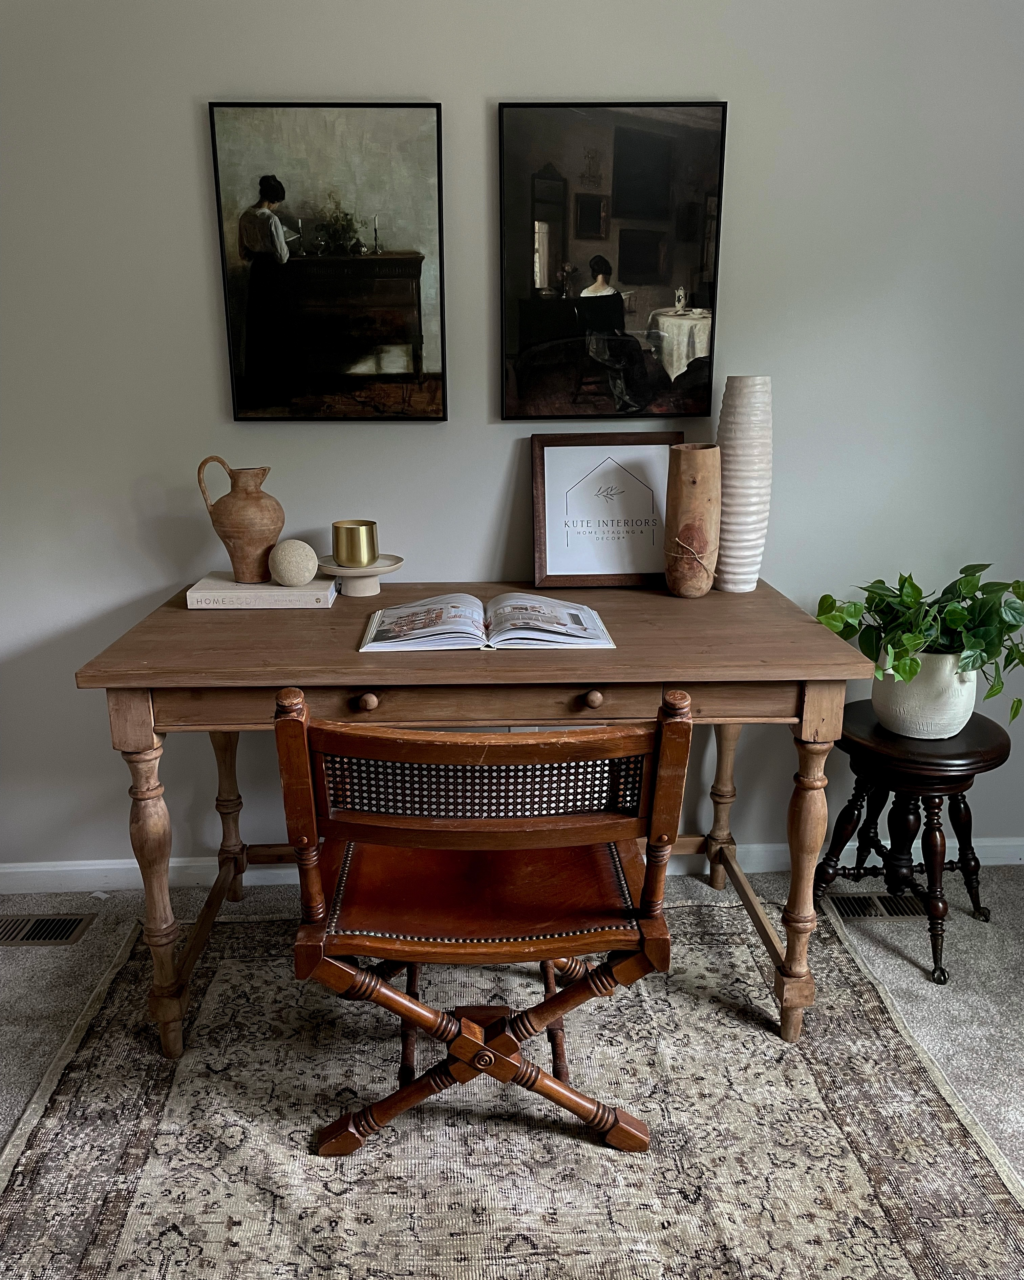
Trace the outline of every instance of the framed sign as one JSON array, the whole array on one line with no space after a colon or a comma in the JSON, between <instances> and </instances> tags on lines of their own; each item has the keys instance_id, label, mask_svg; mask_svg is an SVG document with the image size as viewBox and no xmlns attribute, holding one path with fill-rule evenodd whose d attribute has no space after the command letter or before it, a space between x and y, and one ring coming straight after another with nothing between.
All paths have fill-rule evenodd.
<instances>
[{"instance_id":1,"label":"framed sign","mask_svg":"<svg viewBox=\"0 0 1024 1280\"><path fill-rule=\"evenodd\" d=\"M442 421L446 419L441 190L441 118L438 104L226 103L209 104L235 420L305 420Z\"/></svg>"},{"instance_id":2,"label":"framed sign","mask_svg":"<svg viewBox=\"0 0 1024 1280\"><path fill-rule=\"evenodd\" d=\"M532 439L535 585L541 587L618 586L641 585L664 572L664 520L670 445L685 443L683 432L533 435Z\"/></svg>"},{"instance_id":3,"label":"framed sign","mask_svg":"<svg viewBox=\"0 0 1024 1280\"><path fill-rule=\"evenodd\" d=\"M499 106L503 392L503 419L615 419L637 414L671 417L710 415L727 105L721 102L561 103L507 103Z\"/></svg>"}]
</instances>

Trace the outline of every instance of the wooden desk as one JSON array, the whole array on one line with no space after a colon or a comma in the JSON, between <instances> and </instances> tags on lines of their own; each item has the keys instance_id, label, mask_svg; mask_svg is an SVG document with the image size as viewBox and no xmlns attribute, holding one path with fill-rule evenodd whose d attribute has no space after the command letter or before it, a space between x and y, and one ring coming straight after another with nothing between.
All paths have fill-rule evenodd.
<instances>
[{"instance_id":1,"label":"wooden desk","mask_svg":"<svg viewBox=\"0 0 1024 1280\"><path fill-rule=\"evenodd\" d=\"M145 937L154 957L154 982L149 1003L167 1056L180 1055L189 976L225 895L238 900L246 863L291 860L289 848L247 845L241 841L235 759L239 731L272 731L276 690L289 684L303 688L314 715L365 723L481 726L654 720L665 685L690 692L694 721L714 724L720 753L712 797L715 815L709 836L681 836L673 852L709 854L715 888L731 877L772 959L785 1039L799 1038L803 1009L813 1003L814 987L807 960L808 938L815 926L811 880L828 825L823 764L841 730L846 679L870 677L873 664L765 583L747 595L712 592L700 600L680 600L660 589L597 589L540 593L589 604L600 612L618 648L593 651L469 651L362 655L356 650L372 610L456 590L488 599L518 583L386 584L372 600L339 596L331 611L187 611L183 590L76 673L79 688L106 688L113 746L123 754L132 775L130 836L146 889ZM783 947L738 866L728 818L735 795L731 761L744 723L788 723L795 735L798 767L787 823L792 869ZM170 824L157 771L166 733L209 732L217 755L223 838L217 882L178 962L173 958L178 932L169 897Z\"/></svg>"},{"instance_id":2,"label":"wooden desk","mask_svg":"<svg viewBox=\"0 0 1024 1280\"><path fill-rule=\"evenodd\" d=\"M344 375L355 354L385 344L403 344L411 347L413 370L407 377L422 378L423 334L421 291L422 252L386 252L358 256L291 257L283 274L290 302L290 319L293 327L292 346L301 364L301 379L328 380Z\"/></svg>"}]
</instances>

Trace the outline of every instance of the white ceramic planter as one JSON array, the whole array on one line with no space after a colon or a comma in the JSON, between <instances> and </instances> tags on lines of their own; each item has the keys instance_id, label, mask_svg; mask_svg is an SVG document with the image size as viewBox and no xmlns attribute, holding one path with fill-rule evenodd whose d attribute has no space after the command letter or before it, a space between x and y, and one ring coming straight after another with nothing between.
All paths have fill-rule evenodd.
<instances>
[{"instance_id":1,"label":"white ceramic planter","mask_svg":"<svg viewBox=\"0 0 1024 1280\"><path fill-rule=\"evenodd\" d=\"M977 685L977 671L958 673L959 654L919 654L922 665L920 672L911 682L898 681L890 674L872 682L872 705L880 723L891 732L912 738L927 739L942 739L954 736L965 727L974 710Z\"/></svg>"},{"instance_id":2,"label":"white ceramic planter","mask_svg":"<svg viewBox=\"0 0 1024 1280\"><path fill-rule=\"evenodd\" d=\"M716 440L721 450L721 518L718 560L714 585L717 590L737 593L753 591L756 587L764 550L768 521L772 474L772 417L771 378L764 376L735 376L727 378Z\"/></svg>"}]
</instances>

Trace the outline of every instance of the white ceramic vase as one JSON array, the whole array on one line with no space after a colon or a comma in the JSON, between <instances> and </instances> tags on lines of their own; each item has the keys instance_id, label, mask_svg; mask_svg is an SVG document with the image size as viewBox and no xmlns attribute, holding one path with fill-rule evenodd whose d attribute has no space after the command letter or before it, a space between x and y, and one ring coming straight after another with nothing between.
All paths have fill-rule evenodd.
<instances>
[{"instance_id":1,"label":"white ceramic vase","mask_svg":"<svg viewBox=\"0 0 1024 1280\"><path fill-rule=\"evenodd\" d=\"M718 590L737 593L753 591L756 587L767 533L772 475L772 419L771 378L764 376L733 376L727 378L716 439L721 452L721 526L715 586Z\"/></svg>"},{"instance_id":2,"label":"white ceramic vase","mask_svg":"<svg viewBox=\"0 0 1024 1280\"><path fill-rule=\"evenodd\" d=\"M872 706L883 727L896 734L919 739L942 739L955 736L965 727L974 710L977 685L977 671L958 673L959 654L918 654L923 666L911 682L898 681L888 672L883 678L872 682Z\"/></svg>"}]
</instances>

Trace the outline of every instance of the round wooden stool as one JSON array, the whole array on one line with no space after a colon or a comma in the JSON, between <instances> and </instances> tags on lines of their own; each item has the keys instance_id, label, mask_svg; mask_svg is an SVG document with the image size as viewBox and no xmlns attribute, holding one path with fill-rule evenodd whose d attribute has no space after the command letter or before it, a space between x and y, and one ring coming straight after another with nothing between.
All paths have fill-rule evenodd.
<instances>
[{"instance_id":1,"label":"round wooden stool","mask_svg":"<svg viewBox=\"0 0 1024 1280\"><path fill-rule=\"evenodd\" d=\"M926 905L933 958L932 980L941 985L949 980L942 963L944 920L948 910L942 887L943 870L960 870L971 899L975 919L989 921L990 911L981 905L979 891L979 862L971 842L972 818L965 795L977 775L1002 765L1010 753L1010 738L1004 729L988 718L974 713L964 730L952 738L932 740L905 737L891 733L880 725L868 699L846 705L842 739L835 745L848 754L855 779L854 792L836 821L831 843L814 877L814 905L838 875L855 881L870 875L884 875L887 892L897 896L910 890ZM959 861L945 862L946 844L942 824L943 798L949 797L949 817L958 843ZM878 819L891 793L893 800L888 817L889 848L882 844L878 832ZM855 867L839 867L840 856L854 833L858 833ZM924 805L923 864L913 864L912 848L921 826L921 801ZM864 866L872 852L882 860L882 868ZM913 875L923 871L927 873L927 890L918 884Z\"/></svg>"}]
</instances>

